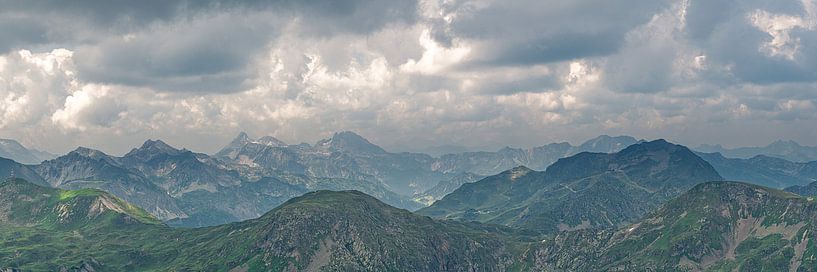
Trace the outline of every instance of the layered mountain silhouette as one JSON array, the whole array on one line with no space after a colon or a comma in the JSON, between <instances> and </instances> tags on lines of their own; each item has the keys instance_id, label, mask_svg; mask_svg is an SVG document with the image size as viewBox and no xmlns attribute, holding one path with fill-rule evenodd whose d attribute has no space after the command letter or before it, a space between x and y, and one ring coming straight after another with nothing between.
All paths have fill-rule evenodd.
<instances>
[{"instance_id":1,"label":"layered mountain silhouette","mask_svg":"<svg viewBox=\"0 0 817 272\"><path fill-rule=\"evenodd\" d=\"M817 257L816 236L817 203L797 195L746 183L720 181L701 183L630 224L617 229L586 229L541 236L502 227L446 220L440 221L392 207L358 191L316 191L294 198L256 219L214 227L191 229L170 229L145 212L109 194L94 189L64 190L45 187L17 179L0 181L0 269L30 271L117 271L151 270L174 271L594 271L746 271L815 271ZM516 169L516 174L526 174L524 169Z\"/></svg>"},{"instance_id":2,"label":"layered mountain silhouette","mask_svg":"<svg viewBox=\"0 0 817 272\"><path fill-rule=\"evenodd\" d=\"M525 167L518 167L473 183L466 184L418 213L440 218L485 222L533 230L547 233L592 228L613 228L632 222L671 198L677 196L701 182L722 180L721 176L707 163L685 147L668 143L662 139L633 145L617 153L581 153L558 161L541 173Z\"/></svg>"},{"instance_id":3,"label":"layered mountain silhouette","mask_svg":"<svg viewBox=\"0 0 817 272\"><path fill-rule=\"evenodd\" d=\"M469 152L436 157L415 153L391 153L352 132L340 132L314 144L290 145L269 135L255 139L243 132L214 156L173 147L159 140L150 140L119 158L88 148L79 148L65 155L28 166L9 160L0 160L0 176L23 178L37 184L66 189L94 188L109 192L142 208L161 220L175 226L197 227L214 225L254 218L290 199L310 191L321 190L358 190L399 208L414 210L430 205L462 186L518 166L526 166L536 176L558 159L570 156L583 157L582 152L612 153L643 142L627 136L612 137L603 135L576 146L565 143L556 143L528 149L504 148L496 152ZM778 188L807 184L815 179L813 163L796 163L773 157L759 156L748 159L733 159L714 154L698 153L726 179L745 181ZM520 220L508 218L485 221L489 215L477 208L458 211L464 218L504 224L514 221L532 220L525 211L515 214L529 219ZM656 203L651 202L638 212L607 220L604 216L596 217L593 226L614 225L631 220ZM554 223L557 229L588 228L591 221L580 220ZM579 169L604 180L617 180L616 170L599 174L597 170ZM641 190L636 187L608 185L617 190ZM588 161L606 160L603 154L586 157ZM578 186L586 184L616 184L582 181ZM582 188L557 185L564 190ZM558 208L547 206L545 210Z\"/></svg>"},{"instance_id":4,"label":"layered mountain silhouette","mask_svg":"<svg viewBox=\"0 0 817 272\"><path fill-rule=\"evenodd\" d=\"M817 161L817 147L807 146L803 146L794 141L788 140L779 140L763 147L743 147L731 149L722 147L721 145L700 145L696 150L709 153L719 153L727 157L734 158L741 158L748 159L759 155L763 155L773 157L780 158L795 162L804 162Z\"/></svg>"},{"instance_id":5,"label":"layered mountain silhouette","mask_svg":"<svg viewBox=\"0 0 817 272\"><path fill-rule=\"evenodd\" d=\"M0 157L10 159L25 164L36 164L46 160L54 158L58 156L47 152L34 149L30 149L25 147L15 140L9 139L0 139Z\"/></svg>"},{"instance_id":6,"label":"layered mountain silhouette","mask_svg":"<svg viewBox=\"0 0 817 272\"><path fill-rule=\"evenodd\" d=\"M708 162L727 180L743 181L774 188L782 189L787 187L808 184L817 180L817 161L807 162L808 163L792 162L784 159L762 155L758 155L748 159L734 158L727 158L719 153L696 153Z\"/></svg>"}]
</instances>

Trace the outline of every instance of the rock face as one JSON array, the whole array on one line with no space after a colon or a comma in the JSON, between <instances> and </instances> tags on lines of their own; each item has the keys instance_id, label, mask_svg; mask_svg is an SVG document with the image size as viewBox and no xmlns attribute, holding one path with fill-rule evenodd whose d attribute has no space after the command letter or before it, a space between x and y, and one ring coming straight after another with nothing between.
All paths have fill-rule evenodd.
<instances>
[{"instance_id":1,"label":"rock face","mask_svg":"<svg viewBox=\"0 0 817 272\"><path fill-rule=\"evenodd\" d=\"M817 203L783 191L737 182L712 182L699 185L636 223L616 231L591 231L564 233L544 241L535 254L535 261L539 266L559 270L586 271L704 271L814 271L817 266L817 247L814 242L817 237Z\"/></svg>"},{"instance_id":2,"label":"rock face","mask_svg":"<svg viewBox=\"0 0 817 272\"><path fill-rule=\"evenodd\" d=\"M712 167L685 147L658 140L633 145L617 153L610 154L596 153L581 153L558 161L541 173L521 166L477 182L466 184L427 208L421 209L418 213L440 218L478 221L528 229L545 233L593 228L614 228L634 221L671 198L681 194L698 183L722 179Z\"/></svg>"},{"instance_id":3,"label":"rock face","mask_svg":"<svg viewBox=\"0 0 817 272\"><path fill-rule=\"evenodd\" d=\"M339 178L359 180L380 183L390 191L407 196L423 194L437 185L438 181L452 180L463 174L492 175L516 166L526 165L535 169L543 169L560 158L584 151L607 152L618 151L638 141L632 137L622 136L617 137L603 136L593 139L579 146L572 146L567 143L552 144L530 149L505 148L495 152L472 152L444 155L438 158L423 154L411 153L390 153L357 134L347 131L334 134L331 138L318 141L313 147L307 144L287 145L269 136L259 139L253 139L242 133L223 149L216 154L217 157L253 168L269 171L279 171L322 178Z\"/></svg>"},{"instance_id":4,"label":"rock face","mask_svg":"<svg viewBox=\"0 0 817 272\"><path fill-rule=\"evenodd\" d=\"M264 173L280 172L317 178L344 179L364 181L368 183L378 184L387 190L407 197L424 191L436 185L435 181L447 179L449 175L431 169L433 158L427 155L410 153L390 153L355 133L349 131L336 133L331 138L318 141L313 147L307 144L295 145L287 145L269 136L258 139L252 139L242 133L226 147L215 155L232 163L244 165L252 171Z\"/></svg>"},{"instance_id":5,"label":"rock face","mask_svg":"<svg viewBox=\"0 0 817 272\"><path fill-rule=\"evenodd\" d=\"M134 149L122 157L114 157L92 149L80 148L56 159L43 162L41 165L34 166L39 175L56 187L69 189L96 188L110 192L142 207L159 218L172 224L180 226L208 226L255 218L276 206L291 198L302 194L307 191L304 187L288 183L273 177L268 177L251 180L241 175L233 166L214 159L204 154L174 148L159 140L148 140L140 147Z\"/></svg>"},{"instance_id":6,"label":"rock face","mask_svg":"<svg viewBox=\"0 0 817 272\"><path fill-rule=\"evenodd\" d=\"M817 181L817 161L805 163L793 162L784 159L762 155L758 155L748 159L732 158L727 158L719 153L696 153L708 162L727 180L743 181L774 188L780 189L797 185L805 185Z\"/></svg>"}]
</instances>

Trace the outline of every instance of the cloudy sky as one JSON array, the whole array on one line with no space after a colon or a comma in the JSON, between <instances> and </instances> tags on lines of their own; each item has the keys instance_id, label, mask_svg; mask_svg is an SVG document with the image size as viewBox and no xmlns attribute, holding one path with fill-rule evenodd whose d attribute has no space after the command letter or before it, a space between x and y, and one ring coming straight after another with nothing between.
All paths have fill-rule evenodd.
<instances>
[{"instance_id":1,"label":"cloudy sky","mask_svg":"<svg viewBox=\"0 0 817 272\"><path fill-rule=\"evenodd\" d=\"M83 145L119 155L150 137L201 152L214 152L242 130L254 136L272 135L290 143L313 142L342 130L352 130L391 150L421 150L431 146L454 145L474 147L533 146L556 141L578 142L600 134L626 134L644 138L665 138L685 144L718 143L728 146L764 145L779 138L817 146L817 0L624 0L618 1L504 0L337 0L209 1L117 0L37 1L0 0L0 138L15 138L26 145L59 153Z\"/></svg>"}]
</instances>

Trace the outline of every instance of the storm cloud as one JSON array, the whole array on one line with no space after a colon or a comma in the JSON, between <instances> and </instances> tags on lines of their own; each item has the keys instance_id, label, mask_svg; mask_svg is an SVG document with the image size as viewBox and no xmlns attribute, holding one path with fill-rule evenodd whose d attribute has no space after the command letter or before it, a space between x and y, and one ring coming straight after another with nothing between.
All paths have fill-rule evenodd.
<instances>
[{"instance_id":1,"label":"storm cloud","mask_svg":"<svg viewBox=\"0 0 817 272\"><path fill-rule=\"evenodd\" d=\"M686 1L575 1L417 0L381 1L359 0L329 1L18 1L0 0L0 134L35 147L61 153L81 144L120 154L148 138L161 138L178 146L212 153L241 130L256 135L272 135L292 143L311 142L341 130L354 130L391 150L421 150L428 146L463 145L472 147L531 146L554 141L579 141L601 134L627 134L647 138L664 138L688 144L762 145L777 139L791 139L817 146L817 52L817 0Z\"/></svg>"}]
</instances>

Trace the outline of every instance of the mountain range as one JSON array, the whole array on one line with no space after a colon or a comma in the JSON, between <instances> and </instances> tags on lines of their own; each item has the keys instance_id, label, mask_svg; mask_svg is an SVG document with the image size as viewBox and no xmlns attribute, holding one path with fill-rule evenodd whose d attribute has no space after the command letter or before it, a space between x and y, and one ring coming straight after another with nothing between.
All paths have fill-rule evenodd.
<instances>
[{"instance_id":1,"label":"mountain range","mask_svg":"<svg viewBox=\"0 0 817 272\"><path fill-rule=\"evenodd\" d=\"M721 176L705 161L685 147L662 140L634 144L616 153L597 153L585 152L559 160L541 172L521 166L461 187L418 213L438 218L485 222L547 233L571 230L602 228L614 228L634 221L665 202L701 182L722 180Z\"/></svg>"},{"instance_id":2,"label":"mountain range","mask_svg":"<svg viewBox=\"0 0 817 272\"><path fill-rule=\"evenodd\" d=\"M709 163L727 180L743 181L774 188L781 189L792 186L805 185L817 181L817 161L803 163L799 162L794 162L779 158L763 155L758 155L747 159L735 158L728 158L719 153L700 153L699 151L698 155Z\"/></svg>"},{"instance_id":3,"label":"mountain range","mask_svg":"<svg viewBox=\"0 0 817 272\"><path fill-rule=\"evenodd\" d=\"M794 141L788 140L778 140L766 146L760 147L741 147L732 149L723 147L720 145L702 145L696 148L697 151L708 153L719 153L727 157L748 159L756 156L761 155L785 159L794 162L804 162L817 161L817 146L803 146Z\"/></svg>"},{"instance_id":4,"label":"mountain range","mask_svg":"<svg viewBox=\"0 0 817 272\"><path fill-rule=\"evenodd\" d=\"M0 184L0 269L5 267L30 271L128 271L141 270L168 271L319 271L498 271L510 269L519 249L506 247L509 240L506 231L486 226L437 221L389 206L359 191L316 191L294 198L256 219L214 227L194 229L177 229L169 228L147 213L105 192L89 189L75 191L42 187L16 178Z\"/></svg>"},{"instance_id":5,"label":"mountain range","mask_svg":"<svg viewBox=\"0 0 817 272\"><path fill-rule=\"evenodd\" d=\"M10 159L25 164L36 164L46 160L52 159L57 157L57 155L35 149L30 149L25 147L15 140L7 139L0 139L0 157Z\"/></svg>"},{"instance_id":6,"label":"mountain range","mask_svg":"<svg viewBox=\"0 0 817 272\"><path fill-rule=\"evenodd\" d=\"M428 206L462 186L519 166L525 166L537 174L559 159L587 152L611 153L645 141L625 136L614 137L603 135L576 146L565 143L556 143L528 149L504 148L495 152L469 152L436 157L415 153L391 153L352 132L340 132L314 144L291 145L270 136L253 139L243 132L214 156L172 147L159 140L149 140L121 157L112 156L90 148L79 148L62 156L44 161L39 164L20 164L10 160L0 160L0 175L24 178L36 184L65 189L95 188L109 192L144 209L161 220L173 226L196 227L216 225L255 218L291 198L316 190L358 190L399 208L414 210ZM797 163L764 156L748 159L734 159L715 154L697 153L726 179L746 181L777 188L809 184L815 177L813 163ZM641 211L603 224L614 226L637 218ZM564 224L574 227L586 226L581 221Z\"/></svg>"},{"instance_id":7,"label":"mountain range","mask_svg":"<svg viewBox=\"0 0 817 272\"><path fill-rule=\"evenodd\" d=\"M746 183L717 181L701 183L634 222L617 229L587 229L540 235L492 225L433 219L392 207L357 191L316 191L294 198L256 219L219 226L193 229L176 229L165 226L146 212L105 192L91 189L65 190L44 187L18 179L0 181L0 269L6 271L369 271L814 271L817 266L816 225L817 203L797 195Z\"/></svg>"}]
</instances>

